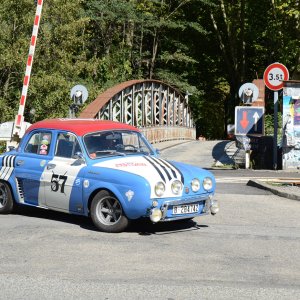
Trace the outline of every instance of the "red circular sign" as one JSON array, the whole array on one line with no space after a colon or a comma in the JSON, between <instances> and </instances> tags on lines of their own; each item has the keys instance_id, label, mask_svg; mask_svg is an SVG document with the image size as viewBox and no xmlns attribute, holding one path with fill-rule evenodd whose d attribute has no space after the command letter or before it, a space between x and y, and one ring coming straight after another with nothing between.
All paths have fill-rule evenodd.
<instances>
[{"instance_id":1,"label":"red circular sign","mask_svg":"<svg viewBox=\"0 0 300 300\"><path fill-rule=\"evenodd\" d=\"M283 81L285 81L289 79L289 72L288 70L283 64L279 63L273 63L267 67L264 73L263 79L265 84L270 90L277 91L283 88Z\"/></svg>"}]
</instances>

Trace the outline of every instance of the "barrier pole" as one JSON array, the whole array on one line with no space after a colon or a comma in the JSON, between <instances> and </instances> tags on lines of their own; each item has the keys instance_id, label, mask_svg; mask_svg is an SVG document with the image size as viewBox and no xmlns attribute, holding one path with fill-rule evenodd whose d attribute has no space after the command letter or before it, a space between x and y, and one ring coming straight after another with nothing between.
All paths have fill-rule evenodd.
<instances>
[{"instance_id":1,"label":"barrier pole","mask_svg":"<svg viewBox=\"0 0 300 300\"><path fill-rule=\"evenodd\" d=\"M19 136L23 122L24 122L24 110L27 97L27 95L30 79L33 60L36 44L39 27L42 9L43 4L43 0L37 0L37 6L36 11L33 28L30 44L26 67L21 96L18 113L16 116L14 126L13 134Z\"/></svg>"}]
</instances>

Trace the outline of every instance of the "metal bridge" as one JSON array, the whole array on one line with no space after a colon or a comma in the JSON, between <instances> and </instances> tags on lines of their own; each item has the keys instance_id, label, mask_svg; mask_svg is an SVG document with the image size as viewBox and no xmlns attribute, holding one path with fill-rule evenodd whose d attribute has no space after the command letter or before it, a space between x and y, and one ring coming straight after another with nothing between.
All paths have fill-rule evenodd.
<instances>
[{"instance_id":1,"label":"metal bridge","mask_svg":"<svg viewBox=\"0 0 300 300\"><path fill-rule=\"evenodd\" d=\"M79 118L92 118L122 122L138 127L152 144L153 143L170 140L180 139L191 140L196 139L196 132L187 99L175 88L163 82L155 80L131 80L112 87L101 94L81 112Z\"/></svg>"}]
</instances>

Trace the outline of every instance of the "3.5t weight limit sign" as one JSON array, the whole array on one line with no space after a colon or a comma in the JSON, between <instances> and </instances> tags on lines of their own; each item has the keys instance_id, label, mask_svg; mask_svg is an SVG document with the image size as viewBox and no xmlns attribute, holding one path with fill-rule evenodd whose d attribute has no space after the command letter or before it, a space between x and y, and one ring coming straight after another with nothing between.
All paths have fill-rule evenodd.
<instances>
[{"instance_id":1,"label":"3.5t weight limit sign","mask_svg":"<svg viewBox=\"0 0 300 300\"><path fill-rule=\"evenodd\" d=\"M277 91L283 88L283 81L285 81L289 79L289 74L288 70L283 64L279 63L274 63L270 65L265 69L264 76L263 75L265 85L271 90L276 91Z\"/></svg>"},{"instance_id":2,"label":"3.5t weight limit sign","mask_svg":"<svg viewBox=\"0 0 300 300\"><path fill-rule=\"evenodd\" d=\"M278 122L277 118L278 112L278 90L282 89L283 87L283 81L285 81L289 79L289 74L288 70L283 64L277 63L273 63L267 67L264 73L264 82L265 84L269 89L274 91L274 125L273 148L273 167L276 171L277 167L277 142Z\"/></svg>"}]
</instances>

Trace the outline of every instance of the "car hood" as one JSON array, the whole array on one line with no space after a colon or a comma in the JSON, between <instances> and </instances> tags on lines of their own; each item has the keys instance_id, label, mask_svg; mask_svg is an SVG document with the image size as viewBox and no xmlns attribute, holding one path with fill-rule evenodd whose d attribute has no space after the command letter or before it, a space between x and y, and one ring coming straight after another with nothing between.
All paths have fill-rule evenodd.
<instances>
[{"instance_id":1,"label":"car hood","mask_svg":"<svg viewBox=\"0 0 300 300\"><path fill-rule=\"evenodd\" d=\"M166 190L163 197L169 197L182 196L182 192L180 195L174 195L171 189L171 185L174 180L180 180L184 184L185 179L192 178L204 170L195 167L168 161L161 158L150 156L126 156L95 162L92 167L108 168L122 171L127 172L138 175L146 179L150 183L151 187L151 197L153 198L157 197L154 192L154 188L157 182L162 182L165 184Z\"/></svg>"}]
</instances>

